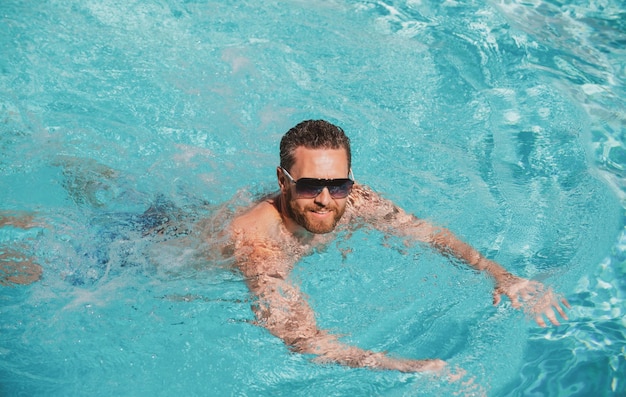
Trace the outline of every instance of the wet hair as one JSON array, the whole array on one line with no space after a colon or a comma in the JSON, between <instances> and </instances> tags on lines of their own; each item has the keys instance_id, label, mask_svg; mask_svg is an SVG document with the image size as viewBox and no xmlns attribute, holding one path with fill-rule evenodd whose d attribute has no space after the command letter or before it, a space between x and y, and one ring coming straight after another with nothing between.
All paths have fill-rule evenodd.
<instances>
[{"instance_id":1,"label":"wet hair","mask_svg":"<svg viewBox=\"0 0 626 397\"><path fill-rule=\"evenodd\" d=\"M280 144L280 166L289 171L295 162L294 153L298 147L304 147L310 149L345 149L348 161L348 167L351 168L351 154L350 141L341 128L325 120L307 120L301 122L287 132L282 138Z\"/></svg>"}]
</instances>

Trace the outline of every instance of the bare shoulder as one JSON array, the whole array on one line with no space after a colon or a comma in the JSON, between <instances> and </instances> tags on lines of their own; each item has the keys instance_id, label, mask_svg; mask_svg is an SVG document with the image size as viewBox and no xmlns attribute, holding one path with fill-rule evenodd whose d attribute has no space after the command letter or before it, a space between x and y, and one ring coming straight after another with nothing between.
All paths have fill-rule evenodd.
<instances>
[{"instance_id":1,"label":"bare shoulder","mask_svg":"<svg viewBox=\"0 0 626 397\"><path fill-rule=\"evenodd\" d=\"M357 218L365 221L378 229L397 235L412 234L420 240L424 240L424 235L428 234L430 226L429 223L416 217L416 216L407 212L390 200L383 197L368 187L363 185L355 185L349 197L348 201L347 210L353 218Z\"/></svg>"},{"instance_id":2,"label":"bare shoulder","mask_svg":"<svg viewBox=\"0 0 626 397\"><path fill-rule=\"evenodd\" d=\"M397 213L400 209L389 200L385 199L368 187L360 184L355 184L348 198L347 209L354 215L364 218L377 218L392 213Z\"/></svg>"},{"instance_id":3,"label":"bare shoulder","mask_svg":"<svg viewBox=\"0 0 626 397\"><path fill-rule=\"evenodd\" d=\"M271 274L270 279L277 277L284 279L289 272L290 266L293 262L284 251L284 238L282 230L282 218L277 210L273 199L268 199L260 202L233 219L229 229L230 239L233 252L237 260L237 266L243 273L245 277L257 279L261 276ZM258 282L250 285L252 289L261 287Z\"/></svg>"},{"instance_id":4,"label":"bare shoulder","mask_svg":"<svg viewBox=\"0 0 626 397\"><path fill-rule=\"evenodd\" d=\"M268 199L260 202L250 208L233 219L230 228L231 232L246 236L246 239L265 238L269 236L280 222L280 216L274 204L274 199Z\"/></svg>"}]
</instances>

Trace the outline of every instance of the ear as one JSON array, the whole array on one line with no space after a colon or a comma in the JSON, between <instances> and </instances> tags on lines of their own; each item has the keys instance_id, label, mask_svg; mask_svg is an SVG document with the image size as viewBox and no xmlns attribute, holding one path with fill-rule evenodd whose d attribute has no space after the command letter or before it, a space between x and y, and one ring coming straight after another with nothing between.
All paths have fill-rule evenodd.
<instances>
[{"instance_id":1,"label":"ear","mask_svg":"<svg viewBox=\"0 0 626 397\"><path fill-rule=\"evenodd\" d=\"M285 192L286 188L285 178L286 180L286 178L282 171L280 167L277 167L276 171L277 175L277 178L278 182L281 192Z\"/></svg>"}]
</instances>

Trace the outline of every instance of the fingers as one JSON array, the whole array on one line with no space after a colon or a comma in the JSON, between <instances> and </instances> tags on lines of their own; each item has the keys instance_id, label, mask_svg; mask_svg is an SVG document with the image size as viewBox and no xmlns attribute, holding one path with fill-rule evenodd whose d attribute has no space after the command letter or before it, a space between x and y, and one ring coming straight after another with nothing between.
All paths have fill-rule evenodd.
<instances>
[{"instance_id":1,"label":"fingers","mask_svg":"<svg viewBox=\"0 0 626 397\"><path fill-rule=\"evenodd\" d=\"M552 325L556 326L560 326L560 323L556 317L555 312L551 309L549 309L543 313L536 316L535 315L535 320L538 325L544 329L547 325L543 317L544 314L548 319ZM563 317L563 318L567 320L567 317ZM561 309L560 312L562 313Z\"/></svg>"},{"instance_id":2,"label":"fingers","mask_svg":"<svg viewBox=\"0 0 626 397\"><path fill-rule=\"evenodd\" d=\"M565 320L569 320L569 319L562 307L556 301L552 303L552 307L548 308L544 311L535 316L535 320L540 327L546 327L546 323L543 317L544 315L553 325L557 326L561 325L556 316L556 312ZM562 304L569 309L571 307L568 301L564 299L560 299Z\"/></svg>"},{"instance_id":3,"label":"fingers","mask_svg":"<svg viewBox=\"0 0 626 397\"><path fill-rule=\"evenodd\" d=\"M566 320L569 320L565 312L557 302L556 304L555 302L554 307L562 318ZM561 302L569 309L570 307L568 302L564 299Z\"/></svg>"},{"instance_id":4,"label":"fingers","mask_svg":"<svg viewBox=\"0 0 626 397\"><path fill-rule=\"evenodd\" d=\"M563 305L569 309L571 308L571 307L568 301L564 298L562 298L561 301Z\"/></svg>"},{"instance_id":5,"label":"fingers","mask_svg":"<svg viewBox=\"0 0 626 397\"><path fill-rule=\"evenodd\" d=\"M563 308L572 308L566 299L556 296L550 288L546 289L542 284L530 282L522 286L522 288L504 288L500 287L496 288L493 294L493 301L495 306L501 302L503 293L510 299L513 308L518 309L523 308L526 313L534 318L535 322L541 327L546 327L547 323L546 319L553 325L557 326L561 325L556 315L567 321L568 317Z\"/></svg>"},{"instance_id":6,"label":"fingers","mask_svg":"<svg viewBox=\"0 0 626 397\"><path fill-rule=\"evenodd\" d=\"M516 294L507 294L512 304L512 307L516 309L520 309L522 305L521 304Z\"/></svg>"},{"instance_id":7,"label":"fingers","mask_svg":"<svg viewBox=\"0 0 626 397\"><path fill-rule=\"evenodd\" d=\"M501 294L499 292L495 291L493 294L493 305L496 306L501 302Z\"/></svg>"},{"instance_id":8,"label":"fingers","mask_svg":"<svg viewBox=\"0 0 626 397\"><path fill-rule=\"evenodd\" d=\"M504 292L504 294L508 297L512 304L513 308L517 309L521 308L521 304L519 300L515 294ZM502 292L498 289L495 290L493 294L493 305L495 306L499 305L502 299L501 296L503 292Z\"/></svg>"},{"instance_id":9,"label":"fingers","mask_svg":"<svg viewBox=\"0 0 626 397\"><path fill-rule=\"evenodd\" d=\"M572 308L566 299L560 297L553 292L551 288L547 288L540 282L516 278L511 280L506 280L498 285L493 292L493 302L494 306L501 302L503 294L507 296L511 302L512 307L516 309L523 308L527 315L532 316L540 327L546 327L546 318L552 324L557 326L560 325L557 315L565 320L569 320L563 308Z\"/></svg>"},{"instance_id":10,"label":"fingers","mask_svg":"<svg viewBox=\"0 0 626 397\"><path fill-rule=\"evenodd\" d=\"M546 316L550 321L553 325L557 326L561 325L560 324L556 317L554 310L550 309L548 309L545 313Z\"/></svg>"},{"instance_id":11,"label":"fingers","mask_svg":"<svg viewBox=\"0 0 626 397\"><path fill-rule=\"evenodd\" d=\"M535 317L535 320L538 325L543 328L547 328L545 327L547 326L544 320L542 315L539 315Z\"/></svg>"}]
</instances>

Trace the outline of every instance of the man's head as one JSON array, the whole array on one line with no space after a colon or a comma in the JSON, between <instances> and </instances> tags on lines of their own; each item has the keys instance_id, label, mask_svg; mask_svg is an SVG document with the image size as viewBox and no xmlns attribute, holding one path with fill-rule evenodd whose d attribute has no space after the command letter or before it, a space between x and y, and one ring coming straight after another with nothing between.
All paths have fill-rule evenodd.
<instances>
[{"instance_id":1,"label":"man's head","mask_svg":"<svg viewBox=\"0 0 626 397\"><path fill-rule=\"evenodd\" d=\"M280 145L281 163L277 170L277 174L284 205L281 210L286 217L287 225L295 229L300 227L312 233L318 234L332 232L344 213L346 205L346 196L352 185L348 177L350 173L350 142L342 129L322 120L317 121L305 121L288 131L283 138ZM302 188L308 186L313 189L303 189L307 194L302 194ZM327 186L320 189L315 189L316 183L320 186ZM298 185L295 181L299 181L303 186Z\"/></svg>"},{"instance_id":2,"label":"man's head","mask_svg":"<svg viewBox=\"0 0 626 397\"><path fill-rule=\"evenodd\" d=\"M310 149L339 149L343 148L346 152L349 170L351 167L351 154L350 141L341 128L330 123L324 120L307 120L298 124L287 132L282 138L280 144L280 166L289 171L295 162L294 153L298 147L304 147Z\"/></svg>"}]
</instances>

